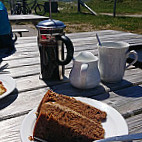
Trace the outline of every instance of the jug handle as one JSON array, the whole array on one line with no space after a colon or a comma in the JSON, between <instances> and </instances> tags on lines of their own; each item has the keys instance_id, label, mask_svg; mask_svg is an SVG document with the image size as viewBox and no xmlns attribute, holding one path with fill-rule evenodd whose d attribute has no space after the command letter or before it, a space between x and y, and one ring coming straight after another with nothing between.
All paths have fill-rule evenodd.
<instances>
[{"instance_id":1,"label":"jug handle","mask_svg":"<svg viewBox=\"0 0 142 142\"><path fill-rule=\"evenodd\" d=\"M67 36L63 35L61 36L59 36L58 39L61 40L62 40L62 42L66 45L67 53L66 59L64 60L63 61L58 59L58 64L61 65L66 65L67 64L72 60L74 52L74 48L72 42L71 41Z\"/></svg>"},{"instance_id":2,"label":"jug handle","mask_svg":"<svg viewBox=\"0 0 142 142\"><path fill-rule=\"evenodd\" d=\"M86 64L82 64L81 66L80 75L82 87L85 87L86 85L86 84L87 70L89 65L85 63Z\"/></svg>"}]
</instances>

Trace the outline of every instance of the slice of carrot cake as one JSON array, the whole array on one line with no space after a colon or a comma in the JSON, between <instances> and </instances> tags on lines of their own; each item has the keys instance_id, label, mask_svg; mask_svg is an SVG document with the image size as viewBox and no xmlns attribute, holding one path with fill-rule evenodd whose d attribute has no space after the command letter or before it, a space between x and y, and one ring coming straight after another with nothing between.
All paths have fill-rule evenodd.
<instances>
[{"instance_id":1,"label":"slice of carrot cake","mask_svg":"<svg viewBox=\"0 0 142 142\"><path fill-rule=\"evenodd\" d=\"M33 137L36 138L36 137L47 141L50 142L91 142L94 140L96 140L104 138L104 134L105 132L101 124L101 123L96 122L89 118L83 115L64 105L62 105L55 101L47 101L49 102L42 103L42 104L40 107L40 111L34 128ZM76 101L80 103L80 102L76 100Z\"/></svg>"},{"instance_id":2,"label":"slice of carrot cake","mask_svg":"<svg viewBox=\"0 0 142 142\"><path fill-rule=\"evenodd\" d=\"M41 105L47 102L56 102L61 105L68 107L73 110L88 118L93 120L94 121L102 121L104 118L105 120L107 115L106 112L100 110L92 106L77 100L75 98L60 94L54 92L50 90L48 90L46 94L44 96L41 102L40 102L39 106L37 110L37 116L40 113L41 109Z\"/></svg>"}]
</instances>

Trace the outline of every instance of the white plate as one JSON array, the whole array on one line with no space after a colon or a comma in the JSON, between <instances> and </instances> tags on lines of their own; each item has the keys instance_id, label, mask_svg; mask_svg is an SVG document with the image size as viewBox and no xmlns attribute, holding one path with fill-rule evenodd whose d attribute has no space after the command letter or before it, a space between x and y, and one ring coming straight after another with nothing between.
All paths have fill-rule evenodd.
<instances>
[{"instance_id":1,"label":"white plate","mask_svg":"<svg viewBox=\"0 0 142 142\"><path fill-rule=\"evenodd\" d=\"M1 80L4 86L7 90L6 92L1 95L0 94L0 99L1 99L8 95L12 92L13 92L14 88L15 90L16 85L15 81L11 76L5 75L0 75L0 82Z\"/></svg>"},{"instance_id":2,"label":"white plate","mask_svg":"<svg viewBox=\"0 0 142 142\"><path fill-rule=\"evenodd\" d=\"M126 122L119 112L110 106L106 104L99 101L88 98L80 97L75 97L76 99L91 105L101 110L106 112L107 113L107 117L106 121L102 123L103 127L105 130L105 138L113 136L117 136L121 135L128 134L128 127ZM27 138L30 136L32 136L33 132L34 125L36 120L36 114L35 116L36 108L34 109L28 113L28 114L24 119L22 123L21 130L20 128L21 141L24 142L32 142Z\"/></svg>"}]
</instances>

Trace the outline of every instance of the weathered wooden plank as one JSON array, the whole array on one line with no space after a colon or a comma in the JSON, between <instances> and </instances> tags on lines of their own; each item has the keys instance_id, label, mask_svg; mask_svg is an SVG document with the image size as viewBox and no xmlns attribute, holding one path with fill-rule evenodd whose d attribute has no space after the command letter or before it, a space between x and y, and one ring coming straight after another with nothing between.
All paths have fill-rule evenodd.
<instances>
[{"instance_id":1,"label":"weathered wooden plank","mask_svg":"<svg viewBox=\"0 0 142 142\"><path fill-rule=\"evenodd\" d=\"M103 41L124 41L130 43L131 47L133 44L133 46L139 44L137 45L142 45L141 39L142 41L142 35L134 34L130 33L122 32L117 33L117 30L115 34L108 33L107 35L100 34L102 33L100 32L99 31L99 36L102 42ZM82 40L84 37L87 41L87 37L90 37L92 40L94 37L95 45L97 42L95 35L97 32L94 32L88 33L88 31L86 35L84 34L85 35L81 34L79 39L79 37L77 37L77 40ZM69 35L69 37L73 37L71 36Z\"/></svg>"},{"instance_id":2,"label":"weathered wooden plank","mask_svg":"<svg viewBox=\"0 0 142 142\"><path fill-rule=\"evenodd\" d=\"M12 29L12 33L19 34L20 37L22 37L23 32L29 32L29 30L27 29Z\"/></svg>"},{"instance_id":3,"label":"weathered wooden plank","mask_svg":"<svg viewBox=\"0 0 142 142\"><path fill-rule=\"evenodd\" d=\"M81 38L92 37L96 37L96 33L97 33L101 36L109 36L114 35L115 37L118 33L118 35L123 33L125 36L125 34L130 35L137 35L135 34L129 33L120 31L108 30L101 30L97 31L91 32L86 32L72 33L67 34L65 35L72 39L76 39L79 38L77 39ZM19 40L17 42L25 40L28 40L37 36L31 36L33 37L28 38L30 37L21 37L23 38L19 37Z\"/></svg>"},{"instance_id":4,"label":"weathered wooden plank","mask_svg":"<svg viewBox=\"0 0 142 142\"><path fill-rule=\"evenodd\" d=\"M17 99L8 107L7 108L3 108L1 112L0 113L0 116L2 116L4 117L2 118L7 118L12 116L15 117L20 113L21 115L22 111L24 113L27 109L27 111L35 107L39 102L39 101L42 97L41 95L45 90L44 89L41 91L41 88L40 91L42 92L41 94L39 94L39 89L38 91L36 91L24 92L19 94ZM134 104L136 104L135 107L136 109L139 105L140 106L141 101L142 98L139 98L132 102L131 101L132 97L132 94L134 94L135 96L136 92L134 92L132 93L132 90L139 92L138 89L136 89L132 88L130 91L131 94L126 94L128 95L124 97L121 93L122 97L120 99L119 97L120 93L118 94L110 93L110 96L109 101L104 101L116 108L117 110L123 114L123 110L125 112L133 113L131 111L131 107L130 107L123 106L129 103L127 102L131 102L132 104L129 106L132 106L134 109ZM21 108L21 104L25 104L24 107L25 108ZM103 100L104 98L105 100L104 96L106 97L106 95L102 94L101 96L103 95ZM4 116L1 114L1 113L6 114L8 115ZM8 139L11 138L13 139L13 135L12 137L8 136ZM30 99L31 101L32 99L33 103L29 102ZM137 97L139 97L139 93L137 93ZM119 103L117 104L115 104L115 101ZM3 100L6 102L7 102L7 100ZM93 97L96 99L98 99L97 98ZM128 109L128 111L125 110ZM140 92L141 94L141 89ZM98 97L99 99L99 96L97 96ZM110 99L111 98L112 96L112 99ZM10 100L12 99L7 99ZM10 120L12 119L7 119ZM40 97L38 96L40 95ZM122 105L122 109L121 107ZM18 111L19 109L19 113ZM130 98L127 98L128 97ZM13 110L15 111L12 111Z\"/></svg>"},{"instance_id":5,"label":"weathered wooden plank","mask_svg":"<svg viewBox=\"0 0 142 142\"><path fill-rule=\"evenodd\" d=\"M9 57L3 59L3 64L6 63L10 64L9 65L8 68L18 67L22 66L26 66L38 64L39 66L40 60L40 54L37 52L16 52L15 54ZM87 51L91 52L96 55L99 53L97 51L99 50L89 50ZM67 68L71 68L72 66L72 61L67 65L64 66ZM77 51L74 53L74 57L78 55L80 52L81 51Z\"/></svg>"},{"instance_id":6,"label":"weathered wooden plank","mask_svg":"<svg viewBox=\"0 0 142 142\"><path fill-rule=\"evenodd\" d=\"M112 106L118 110L122 115L127 118L128 117L132 115L135 115L135 113L142 113L142 85L138 86L134 86L120 90L115 91L107 93L103 95L102 96L101 94L102 98L99 99L103 99L103 97L107 96L109 97L104 101L104 102Z\"/></svg>"},{"instance_id":7,"label":"weathered wooden plank","mask_svg":"<svg viewBox=\"0 0 142 142\"><path fill-rule=\"evenodd\" d=\"M15 79L16 81L17 86L16 84L16 86L18 90L18 92L21 92L33 90L40 88L43 88L47 86L47 85L43 80L39 79L39 75L35 75L33 76L27 76L20 78Z\"/></svg>"},{"instance_id":8,"label":"weathered wooden plank","mask_svg":"<svg viewBox=\"0 0 142 142\"><path fill-rule=\"evenodd\" d=\"M126 120L127 123L129 128L129 133L142 133L142 114L138 114L140 115L136 115L131 117L127 119ZM139 141L141 142L141 140Z\"/></svg>"},{"instance_id":9,"label":"weathered wooden plank","mask_svg":"<svg viewBox=\"0 0 142 142\"><path fill-rule=\"evenodd\" d=\"M8 62L9 64L8 68L3 71L9 71L9 74L13 77L18 79L19 78L22 83L18 85L18 88L20 88L19 92L20 91L30 89L34 88L34 86L42 87L46 85L38 83L39 78L40 71L40 67L39 60L33 60L36 58L30 59L29 57L28 61L24 59L16 61L17 60L12 60ZM125 74L124 79L122 82L114 84L104 84L111 90L116 90L130 86L131 86L134 84L140 84L142 83L142 79L141 75L142 73L141 69L137 69L133 68L132 69L126 70ZM70 71L72 67L72 62L66 66L66 72L65 74L68 79L69 77ZM58 82L52 82L47 85L53 86L51 85L55 84L61 84ZM61 89L62 87L62 85L58 86L55 86L55 88ZM69 87L66 88L71 88L70 83L68 83L65 85ZM30 80L31 84L29 86L26 81L27 81ZM37 83L33 83L36 82L38 82ZM100 93L99 90L98 92ZM69 80L67 81L69 82ZM105 89L104 91L106 91Z\"/></svg>"},{"instance_id":10,"label":"weathered wooden plank","mask_svg":"<svg viewBox=\"0 0 142 142\"><path fill-rule=\"evenodd\" d=\"M15 53L11 56L9 56L5 58L3 58L3 61L15 60L19 60L23 58L25 58L25 60L28 60L28 58L34 58L39 56L39 53L36 52L38 51L34 52L35 51L31 52L25 51L27 52L17 52Z\"/></svg>"},{"instance_id":11,"label":"weathered wooden plank","mask_svg":"<svg viewBox=\"0 0 142 142\"><path fill-rule=\"evenodd\" d=\"M22 65L24 65L24 66L28 66L27 68L28 69L27 72L24 73L24 71L23 72L21 72L21 74L18 74L18 70L20 70L21 71L20 67L19 69L15 69L11 72L12 73L13 77L27 76L27 75L38 74L39 72L40 71L39 66L37 65L36 66L33 66L36 69L36 72L31 69L31 67L29 67L29 65L27 64L27 62L24 63L23 62L20 62L20 64L16 66L19 66L20 65L22 69ZM22 48L22 49L25 49L25 48ZM115 86L115 85L112 85L112 86ZM34 64L36 64L36 62ZM37 64L39 63L37 62ZM14 74L16 72L16 74ZM16 60L15 63L16 63ZM124 85L121 85L124 86ZM114 90L114 87L113 87ZM32 72L32 74L31 73ZM22 47L22 46L21 46ZM36 61L36 60L35 60ZM26 64L27 64L27 65ZM68 66L69 67L69 66ZM71 67L71 66L70 66ZM26 69L26 68L25 69ZM31 70L32 70L32 71ZM30 72L31 71L31 72ZM28 72L28 73L27 72ZM123 84L123 83L122 83ZM120 86L120 85L119 85Z\"/></svg>"},{"instance_id":12,"label":"weathered wooden plank","mask_svg":"<svg viewBox=\"0 0 142 142\"><path fill-rule=\"evenodd\" d=\"M74 88L69 84L71 83L65 83L61 85L52 86L51 84L51 88L57 92L62 93L69 95L86 96L90 96L91 98L91 96L100 94L105 92L106 91L115 90L126 87L130 84L127 84L127 81L126 84L122 82L123 83L117 84L107 85L107 87L101 86L100 86L97 88L92 89L88 90L81 90ZM47 85L41 80L39 80L39 75L35 75L37 76L29 76L16 79L18 91L32 90L32 89L36 90L36 89L45 87ZM106 99L108 95L104 95L105 97ZM57 84L59 84L58 81ZM121 102L121 99L120 100Z\"/></svg>"},{"instance_id":13,"label":"weathered wooden plank","mask_svg":"<svg viewBox=\"0 0 142 142\"><path fill-rule=\"evenodd\" d=\"M7 71L10 71L11 75L15 78L23 76L27 76L29 77L30 75L37 74L39 77L40 70L39 59L38 57L36 61L35 57L34 59L27 58L27 60L24 59L20 60L13 60L9 61L9 66ZM134 84L141 83L141 77L138 76L141 76L141 70L135 69L137 70L132 70L126 71L126 77L123 78L127 80L125 81L124 81L118 85L119 84L115 84L107 85L107 86L112 89L110 90L115 90L126 87L132 85L132 83ZM66 68L70 68L72 67L72 63L70 63L70 64L66 66ZM70 71L68 70L66 74L68 78L68 76ZM26 72L22 69L23 67L24 65L24 70L25 68L27 72ZM25 87L24 90L25 90L29 87L28 85L26 89ZM32 79L33 84L34 83L34 79ZM31 61L34 60L34 62ZM30 87L33 88L33 86ZM11 65L14 64L13 66ZM19 68L14 68L17 67ZM12 66L12 70L11 68ZM37 79L36 77L35 79ZM33 66L30 66L31 65ZM130 81L127 81L128 80ZM39 86L40 88L40 85Z\"/></svg>"},{"instance_id":14,"label":"weathered wooden plank","mask_svg":"<svg viewBox=\"0 0 142 142\"><path fill-rule=\"evenodd\" d=\"M96 33L98 33L101 39L105 40L106 38L106 40L110 38L111 40L111 38L116 39L121 39L119 38L124 39L141 39L142 37L142 35L130 33L119 31L107 30L105 30L103 31L86 32L76 33L66 34L66 35L73 40L81 40L89 38L89 37L93 39L95 38L96 40ZM20 39L16 42L24 41L25 39L26 41L30 39L28 37L21 37L23 38L18 38ZM35 37L30 37L31 40L32 39Z\"/></svg>"},{"instance_id":15,"label":"weathered wooden plank","mask_svg":"<svg viewBox=\"0 0 142 142\"><path fill-rule=\"evenodd\" d=\"M104 37L102 36L106 37L104 36L109 37L110 36L125 35L137 35L139 34L135 34L127 32L112 30L100 30L98 31L88 32L84 32L74 33L66 34L66 35L71 37L72 38L77 38L90 36L91 37L96 37L96 32L99 36L100 37Z\"/></svg>"},{"instance_id":16,"label":"weathered wooden plank","mask_svg":"<svg viewBox=\"0 0 142 142\"><path fill-rule=\"evenodd\" d=\"M38 64L40 67L40 61L39 56L36 56L36 58L34 53L34 57L31 57L31 55L28 56L29 58L26 57L25 59L24 57L19 59L6 61L3 62L8 63L8 68L14 68L19 67L23 66L21 67L26 66L30 66ZM17 57L18 59L18 56Z\"/></svg>"},{"instance_id":17,"label":"weathered wooden plank","mask_svg":"<svg viewBox=\"0 0 142 142\"><path fill-rule=\"evenodd\" d=\"M142 87L140 86L132 87L118 91L112 92L106 94L102 94L95 96L94 91L94 89L91 93L91 90L81 90L72 94L69 94L70 90L64 89L67 86L63 86L65 87L61 89L63 90L53 90L59 93L61 93L72 96L84 96L85 92L93 96L91 97L94 99L100 100L112 106L116 109L123 115L126 117L130 115L135 115L133 114L137 109L138 111L138 108L142 110ZM12 94L6 97L5 99L1 100L0 101L0 110L1 108L0 115L0 120L8 119L9 118L16 117L27 112L37 106L48 88L46 86L45 88L39 89L36 90L23 92L16 94L16 91ZM20 106L22 105L23 107ZM32 100L32 104L31 102Z\"/></svg>"},{"instance_id":18,"label":"weathered wooden plank","mask_svg":"<svg viewBox=\"0 0 142 142\"><path fill-rule=\"evenodd\" d=\"M20 93L16 90L14 92L3 99L0 100L0 121L7 119L8 119L19 116L19 115L26 114L24 113L34 108L35 107L37 107L42 98L46 92L48 88L49 87L46 87L44 88L31 91L24 92Z\"/></svg>"},{"instance_id":19,"label":"weathered wooden plank","mask_svg":"<svg viewBox=\"0 0 142 142\"><path fill-rule=\"evenodd\" d=\"M9 69L5 69L5 71L9 71L12 77L16 78L19 77L28 76L36 74L39 74L40 72L40 66L38 65L34 65L30 66L23 66L16 68Z\"/></svg>"},{"instance_id":20,"label":"weathered wooden plank","mask_svg":"<svg viewBox=\"0 0 142 142\"><path fill-rule=\"evenodd\" d=\"M29 58L34 58L36 58L32 60L35 60L37 59L37 63L39 63L39 58L40 54L38 50L38 48L37 50L35 46L34 48L29 51L25 49L21 51L18 51L11 56L7 57L2 60L7 61L11 62L9 61L12 60L16 60L14 59L18 60L16 59L25 60L27 60L28 62ZM83 49L80 45L80 47L75 48L74 57L78 55L81 51L88 50L86 51L92 52L96 57L98 54L98 49L91 49L91 47L94 48L94 45L85 45L87 46L83 46ZM31 60L33 59L29 59ZM34 51L31 51L32 50Z\"/></svg>"},{"instance_id":21,"label":"weathered wooden plank","mask_svg":"<svg viewBox=\"0 0 142 142\"><path fill-rule=\"evenodd\" d=\"M138 38L138 35L137 37L134 35L130 35L126 33L122 34L116 34L115 36L110 34L111 35L104 36L100 36L101 41L109 41L107 40L114 41L112 40L117 41L123 41L121 40L127 41L125 40L130 41L135 41L136 40L137 41L141 39L142 39L142 38L141 34ZM71 39L75 42L83 40L82 41L84 40L87 41L91 40L89 41L95 41L97 44L97 40L95 36L93 37L91 37L88 33L88 36L84 37L77 38L75 39Z\"/></svg>"},{"instance_id":22,"label":"weathered wooden plank","mask_svg":"<svg viewBox=\"0 0 142 142\"><path fill-rule=\"evenodd\" d=\"M23 93L21 101L18 100L14 106L13 105L14 101L9 107L13 106L12 107L12 108L15 112L16 110L16 114L11 114L12 110L7 107L9 109L9 113L7 113L10 117L10 115L17 116L17 108L20 109L20 114L22 109L23 110L23 108L21 108L21 103L26 105L27 110L28 109L27 111L30 110L31 106L34 108L37 105L33 103L32 104L30 103L29 105L29 100L31 99L32 101L37 103L37 99L38 100L40 99L38 98L36 93L40 91L33 91L32 94L23 92ZM7 135L2 135L4 139L5 141L5 139L12 140L14 139L16 142L16 139L20 140L16 137L19 137L18 131L19 133L19 127L16 127L18 126L20 125L19 122L20 124L19 117L17 121L17 117L15 118L9 119L5 121L2 121L2 123L0 123L0 127L2 125L8 127L12 125L12 126L12 127L10 128L15 128L17 129L13 129L15 133L15 135L12 135L10 136L9 134L5 133ZM137 127L135 123L134 125L134 121L132 121L132 117L130 123L128 119L129 124L127 125L130 125L132 128L135 124L136 127L135 128L136 133L139 130L141 130L141 124L137 118L138 122L137 120ZM115 108L120 112L121 112L119 108L120 107L126 104L130 101L130 98L128 101L126 97L127 102L125 101L123 101L123 104L122 101L123 100L124 100L124 97L122 98L120 98L120 102L117 102L122 104L118 104L120 105L116 107ZM114 92L112 95L111 93L112 99L112 100L108 101L103 101L106 102L114 107L114 104L115 103L112 103L114 99L118 98L120 97L115 97L119 94L115 95ZM136 102L137 106L141 105L139 103L140 97L139 99L133 102L134 103L130 106L134 106L133 104L135 104ZM4 129L3 132L8 131L10 132L11 130L11 134L13 134L13 131L10 129ZM124 112L125 111L123 107L121 108ZM6 114L7 110L6 110L1 110L4 111ZM134 88L129 91L135 90ZM129 109L129 113L131 108L126 108ZM130 94L129 97L132 97ZM138 118L141 120L141 117ZM25 108L24 111L26 111L26 110ZM17 126L13 126L13 125L16 125ZM132 93L135 94L135 92ZM131 130L130 127L129 130ZM8 136L7 137L7 138L4 137ZM35 106L32 105L34 104ZM12 120L14 119L15 121ZM10 124L8 125L5 124ZM36 94L36 98L35 96ZM34 96L34 100L33 98ZM18 102L18 106L17 104Z\"/></svg>"},{"instance_id":23,"label":"weathered wooden plank","mask_svg":"<svg viewBox=\"0 0 142 142\"><path fill-rule=\"evenodd\" d=\"M36 42L34 43L30 44L32 43L20 44L18 45L20 46L16 45L16 52L34 52L32 51L36 52L35 51L39 52L38 47ZM96 51L97 47L97 44L84 42L80 41L76 43L75 42L74 47L75 51L84 50L91 50L95 49Z\"/></svg>"},{"instance_id":24,"label":"weathered wooden plank","mask_svg":"<svg viewBox=\"0 0 142 142\"><path fill-rule=\"evenodd\" d=\"M37 40L37 36L32 36L28 37L18 37L18 41L17 39L16 44L24 43L25 42L29 42Z\"/></svg>"},{"instance_id":25,"label":"weathered wooden plank","mask_svg":"<svg viewBox=\"0 0 142 142\"><path fill-rule=\"evenodd\" d=\"M9 68L5 69L5 71L9 71L13 77L19 77L23 75L24 76L32 75L31 74L32 71L32 74L38 74L40 71L40 65L38 61L40 60L36 60L35 60L35 64L31 64L25 61L24 63L24 61L22 62L18 61L20 62L17 61L17 65L19 62L19 66L15 68ZM132 76L136 76L134 77L141 75L141 70L137 68L138 69L126 70L125 75L126 73L126 79L125 77L123 78L131 82L131 80ZM69 69L70 68L72 68L72 61L71 63L65 66L65 67ZM136 81L132 83L135 83L139 80L133 80ZM140 78L139 83L141 79L142 78ZM7 63L9 63L8 60ZM24 71L23 68L23 66L24 67ZM28 60L31 61L33 60ZM21 64L24 64L24 66L23 65ZM129 74L130 72L130 76ZM15 62L16 64L16 61ZM37 64L36 62L37 61Z\"/></svg>"},{"instance_id":26,"label":"weathered wooden plank","mask_svg":"<svg viewBox=\"0 0 142 142\"><path fill-rule=\"evenodd\" d=\"M118 85L114 84L106 85L100 84L98 87L86 90L82 89L78 89L74 87L69 83L71 82L69 82L62 84L58 84L50 86L51 89L57 91L59 93L63 93L69 95L76 94L74 95L81 96L86 96L90 97L105 93L106 92L114 91L115 90L122 89L127 87L132 86L132 83L126 81L122 81L121 83L118 84L120 85L116 84Z\"/></svg>"},{"instance_id":27,"label":"weathered wooden plank","mask_svg":"<svg viewBox=\"0 0 142 142\"><path fill-rule=\"evenodd\" d=\"M0 133L1 133L0 137L0 141L3 142L13 142L11 141L15 142L19 142L21 141L20 136L20 129L22 122L26 115L24 115L22 116L10 119L3 121L0 122Z\"/></svg>"},{"instance_id":28,"label":"weathered wooden plank","mask_svg":"<svg viewBox=\"0 0 142 142\"><path fill-rule=\"evenodd\" d=\"M124 41L129 43L132 44L130 45L141 44L142 36L139 37L134 35L125 35L127 36L123 35L119 35L113 36L115 35L111 35L106 37L104 36L99 38L101 38L101 41ZM74 40L74 38L70 38L73 43L73 44L78 45L80 41L82 44L92 44L96 45L97 44L97 40L95 36L93 37L92 38L89 34L87 35L86 36L86 37L75 38ZM27 44L32 42L32 40L29 40L25 42L27 43ZM24 42L20 42L21 45L26 43ZM24 39L21 41L25 41ZM18 41L17 43L19 44Z\"/></svg>"},{"instance_id":29,"label":"weathered wooden plank","mask_svg":"<svg viewBox=\"0 0 142 142\"><path fill-rule=\"evenodd\" d=\"M90 49L94 50L92 49L96 50L97 48L97 42L95 37L89 37L89 34L88 37L86 37L78 39L73 39L73 43L75 47L75 51L81 51L85 49L87 50L87 49L91 50ZM16 53L20 51L21 52L33 52L37 51L38 52L36 37L35 38L35 42L31 41L29 42L24 41L23 44L19 43L20 44L16 44L16 48L17 50L15 54L16 57ZM123 40L121 39L119 38L122 37L123 37L123 39L125 38L121 35L122 36L118 37L119 40ZM34 37L32 37L32 41L34 39ZM106 39L105 37L105 40L108 40L108 38ZM10 58L5 58L8 59ZM114 38L113 36L112 38ZM129 36L128 38L130 38ZM23 47L24 45L24 49Z\"/></svg>"},{"instance_id":30,"label":"weathered wooden plank","mask_svg":"<svg viewBox=\"0 0 142 142\"><path fill-rule=\"evenodd\" d=\"M135 34L131 33L122 32L118 31L113 31L113 32L110 30L106 30L105 32L103 31L86 32L80 33L71 34L67 34L67 36L69 36L74 43L80 41L86 41L90 42L90 40L96 41L94 42L97 43L96 37L95 34L99 32L99 35L102 41L114 40L115 41L121 41L123 40L128 42L132 44L134 44L138 42L138 40L141 44L142 35ZM21 39L22 40L24 41L24 39L26 40L27 38L25 37ZM107 35L105 34L103 33L107 33ZM19 39L20 40L20 37Z\"/></svg>"},{"instance_id":31,"label":"weathered wooden plank","mask_svg":"<svg viewBox=\"0 0 142 142\"><path fill-rule=\"evenodd\" d=\"M32 43L36 42L37 44L37 40L35 39L38 39L34 36L35 37L29 37L29 39L24 39L20 40L21 37L18 37L17 42L16 40L15 45L28 43ZM23 37L22 36L22 38L23 38ZM22 48L22 47L21 46L21 48Z\"/></svg>"},{"instance_id":32,"label":"weathered wooden plank","mask_svg":"<svg viewBox=\"0 0 142 142\"><path fill-rule=\"evenodd\" d=\"M29 21L34 20L42 20L49 19L49 17L42 16L38 15L29 14L27 15L8 15L9 19L11 22L20 21L26 21L29 20L27 21L31 20Z\"/></svg>"},{"instance_id":33,"label":"weathered wooden plank","mask_svg":"<svg viewBox=\"0 0 142 142\"><path fill-rule=\"evenodd\" d=\"M0 100L0 128L2 128L0 131L1 135L0 137L0 141L4 142L11 141L20 141L19 134L19 127L21 123L24 116L22 116L38 105L43 96L47 90L49 85L55 92L61 93L72 96L87 96L92 98L106 103L112 106L118 110L127 120L129 127L130 133L137 132L141 132L142 128L141 121L142 111L142 73L141 69L133 67L129 69L125 72L124 80L120 83L114 84L106 84L102 86L101 85L96 88L87 90L82 90L72 87L68 80L64 81L68 83L62 83L61 81L57 82L45 82L39 79L40 66L39 61L38 50L36 41L36 37L30 38L22 38L18 40L16 45L17 51L15 54L7 58L4 62L8 62L9 66L5 71L10 71L10 75L16 79L17 89L13 93L6 97ZM93 32L94 35L88 35L88 33L69 34L74 43L75 47L75 56L81 51L85 49L90 51L96 55L97 53L96 45L94 45L97 41L95 40L95 32ZM112 35L109 35L111 31L104 31L101 33L100 31L99 35L101 39L108 40L104 37L109 37L110 40L114 36L116 36L115 39L120 40L120 37L124 35L126 40L130 41L129 38L133 38L134 35L116 31L112 31ZM72 65L72 62L66 66L66 75L68 79ZM139 41L141 37L138 35L135 40ZM141 84L141 85L137 86L133 86L133 84ZM130 117L131 115L136 115L136 116ZM118 38L116 33L119 34ZM36 42L31 45L34 41ZM141 114L137 115L136 114Z\"/></svg>"},{"instance_id":34,"label":"weathered wooden plank","mask_svg":"<svg viewBox=\"0 0 142 142\"><path fill-rule=\"evenodd\" d=\"M18 48L21 47L23 49L27 46L31 46L32 47L36 46L37 44L36 40L35 42L27 43L26 42L22 44L19 44L15 45L17 49ZM30 48L29 49L30 51ZM35 48L33 48L33 49L34 49Z\"/></svg>"}]
</instances>

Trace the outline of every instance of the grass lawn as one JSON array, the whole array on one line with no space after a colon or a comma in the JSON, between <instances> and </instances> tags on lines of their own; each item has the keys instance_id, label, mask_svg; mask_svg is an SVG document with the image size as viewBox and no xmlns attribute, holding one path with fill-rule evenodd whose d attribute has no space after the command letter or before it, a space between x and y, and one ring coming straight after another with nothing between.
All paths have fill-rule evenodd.
<instances>
[{"instance_id":1,"label":"grass lawn","mask_svg":"<svg viewBox=\"0 0 142 142\"><path fill-rule=\"evenodd\" d=\"M76 32L92 31L97 30L101 30L108 29L124 31L142 34L142 18L118 17L116 15L115 19L114 17L101 15L99 13L113 13L114 0L86 0L88 1L83 0L81 1L85 1L85 3L97 13L98 13L98 16L95 16L91 14L90 13L87 9L81 6L81 12L80 14L77 10L77 0L75 1L69 2L65 2L59 1L58 4L59 9L59 13L52 13L52 17L53 19L57 19L64 22L67 26L65 32L69 33ZM141 14L142 16L142 0L117 0L116 9L116 14ZM47 12L45 16L49 16L49 12L48 14Z\"/></svg>"},{"instance_id":2,"label":"grass lawn","mask_svg":"<svg viewBox=\"0 0 142 142\"><path fill-rule=\"evenodd\" d=\"M70 33L71 32L91 31L96 30L102 30L107 29L118 30L131 32L135 33L139 33L142 34L142 18L138 18L114 17L116 18L109 16L101 16L103 15L96 16L88 14L74 13L59 13L57 14L52 14L52 17L55 19L61 20L62 21L67 25L66 32Z\"/></svg>"},{"instance_id":3,"label":"grass lawn","mask_svg":"<svg viewBox=\"0 0 142 142\"><path fill-rule=\"evenodd\" d=\"M101 15L99 13L113 13L114 0L90 0L86 2L85 3L97 13L100 15L97 16L91 15L89 11L85 8L81 6L81 13L77 12L77 2L59 2L59 13L53 13L52 15L53 19L57 19L62 21L67 25L66 32L70 33L73 32L91 31L96 30L102 30L107 29L118 30L136 33L142 34L142 18L119 17L116 16L114 19L114 17ZM116 9L116 14L142 14L142 0L117 0ZM49 16L48 12L45 16Z\"/></svg>"},{"instance_id":4,"label":"grass lawn","mask_svg":"<svg viewBox=\"0 0 142 142\"><path fill-rule=\"evenodd\" d=\"M128 13L133 14L131 13L135 14L137 13L142 14L142 0L117 0L116 7L116 12L119 14L130 14ZM95 9L95 11L100 13L101 12L113 13L114 1L116 0L90 0L87 2L88 6L90 6L94 11Z\"/></svg>"}]
</instances>

